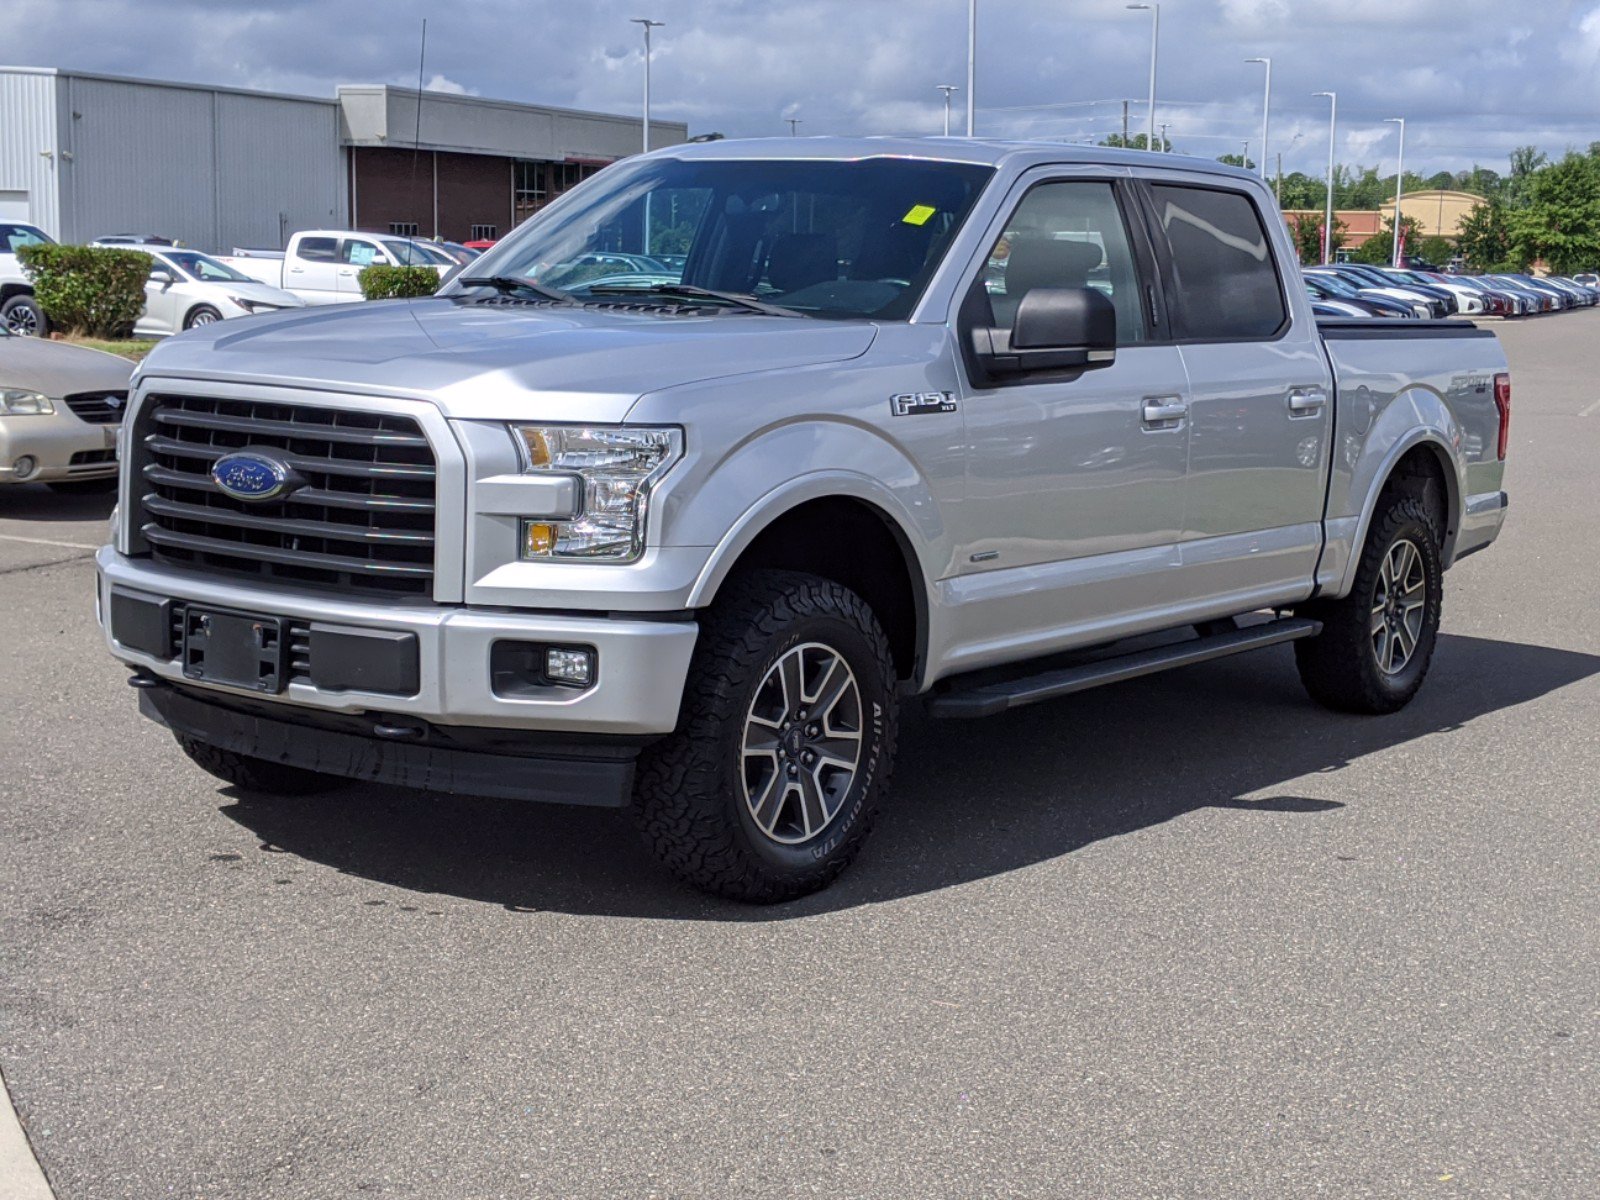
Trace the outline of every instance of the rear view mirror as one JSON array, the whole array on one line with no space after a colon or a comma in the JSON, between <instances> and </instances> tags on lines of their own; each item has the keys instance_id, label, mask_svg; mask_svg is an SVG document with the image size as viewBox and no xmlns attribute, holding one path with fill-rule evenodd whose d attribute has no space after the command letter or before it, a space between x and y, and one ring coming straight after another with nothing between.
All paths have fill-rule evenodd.
<instances>
[{"instance_id":1,"label":"rear view mirror","mask_svg":"<svg viewBox=\"0 0 1600 1200\"><path fill-rule=\"evenodd\" d=\"M974 352L986 368L995 375L1012 375L1040 371L1084 370L1108 366L1115 360L1117 321L1113 303L1097 289L1087 288L1033 288L1021 299L1011 330L980 327L973 330Z\"/></svg>"}]
</instances>

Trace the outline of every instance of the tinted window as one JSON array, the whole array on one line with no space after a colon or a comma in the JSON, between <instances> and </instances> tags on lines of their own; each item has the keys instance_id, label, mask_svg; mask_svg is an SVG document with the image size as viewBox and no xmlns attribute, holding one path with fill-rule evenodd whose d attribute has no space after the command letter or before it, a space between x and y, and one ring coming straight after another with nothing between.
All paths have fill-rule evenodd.
<instances>
[{"instance_id":1,"label":"tinted window","mask_svg":"<svg viewBox=\"0 0 1600 1200\"><path fill-rule=\"evenodd\" d=\"M583 299L600 303L624 301L588 288L655 288L681 283L759 297L814 317L906 319L959 226L994 171L978 165L881 157L853 161L658 159L611 167L529 221L487 255L480 273L521 277L570 290ZM679 303L709 302L677 297Z\"/></svg>"},{"instance_id":2,"label":"tinted window","mask_svg":"<svg viewBox=\"0 0 1600 1200\"><path fill-rule=\"evenodd\" d=\"M298 246L298 255L303 259L313 261L335 261L338 256L338 240L330 237L308 237L301 240Z\"/></svg>"},{"instance_id":3,"label":"tinted window","mask_svg":"<svg viewBox=\"0 0 1600 1200\"><path fill-rule=\"evenodd\" d=\"M1134 260L1120 208L1110 182L1071 181L1038 185L1024 196L990 254L983 278L998 327L1010 328L1022 298L1033 288L1092 288L1107 296L1116 308L1119 345L1148 339Z\"/></svg>"},{"instance_id":4,"label":"tinted window","mask_svg":"<svg viewBox=\"0 0 1600 1200\"><path fill-rule=\"evenodd\" d=\"M1275 334L1286 321L1286 304L1265 230L1255 205L1242 193L1178 186L1152 186L1159 223L1170 248L1185 337L1210 340L1267 338Z\"/></svg>"},{"instance_id":5,"label":"tinted window","mask_svg":"<svg viewBox=\"0 0 1600 1200\"><path fill-rule=\"evenodd\" d=\"M0 252L14 253L19 246L47 243L51 240L40 231L28 225L18 224L0 223Z\"/></svg>"}]
</instances>

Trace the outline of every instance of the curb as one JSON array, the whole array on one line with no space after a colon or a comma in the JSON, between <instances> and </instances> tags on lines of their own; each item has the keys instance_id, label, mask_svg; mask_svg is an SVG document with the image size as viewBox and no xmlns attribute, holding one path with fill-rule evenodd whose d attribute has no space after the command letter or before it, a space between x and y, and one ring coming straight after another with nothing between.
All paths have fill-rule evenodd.
<instances>
[{"instance_id":1,"label":"curb","mask_svg":"<svg viewBox=\"0 0 1600 1200\"><path fill-rule=\"evenodd\" d=\"M2 1075L0 1075L0 1194L10 1200L54 1200L54 1195L33 1152L13 1107Z\"/></svg>"}]
</instances>

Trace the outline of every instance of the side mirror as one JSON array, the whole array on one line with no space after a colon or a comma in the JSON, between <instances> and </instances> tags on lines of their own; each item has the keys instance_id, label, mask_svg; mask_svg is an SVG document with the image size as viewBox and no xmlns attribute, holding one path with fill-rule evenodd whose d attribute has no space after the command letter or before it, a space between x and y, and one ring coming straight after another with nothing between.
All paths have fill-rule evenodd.
<instances>
[{"instance_id":1,"label":"side mirror","mask_svg":"<svg viewBox=\"0 0 1600 1200\"><path fill-rule=\"evenodd\" d=\"M1116 311L1111 301L1098 290L1089 287L1060 289L1033 288L1026 294L1018 307L1011 330L978 327L973 332L975 354L989 372L1002 376L1023 374L1039 371L1065 371L1093 369L1111 365L1115 359L1117 328Z\"/></svg>"},{"instance_id":2,"label":"side mirror","mask_svg":"<svg viewBox=\"0 0 1600 1200\"><path fill-rule=\"evenodd\" d=\"M158 268L151 271L148 277L149 282L160 284L164 287L169 286L176 282L174 275L168 270L164 268Z\"/></svg>"}]
</instances>

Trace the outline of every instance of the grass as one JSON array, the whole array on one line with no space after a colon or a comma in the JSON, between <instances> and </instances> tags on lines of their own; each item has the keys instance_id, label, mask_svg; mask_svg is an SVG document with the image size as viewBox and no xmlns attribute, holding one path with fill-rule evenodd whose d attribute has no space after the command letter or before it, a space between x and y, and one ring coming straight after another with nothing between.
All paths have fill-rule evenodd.
<instances>
[{"instance_id":1,"label":"grass","mask_svg":"<svg viewBox=\"0 0 1600 1200\"><path fill-rule=\"evenodd\" d=\"M108 340L68 335L59 339L75 345L116 354L136 362L141 360L158 344L157 340L136 338Z\"/></svg>"}]
</instances>

